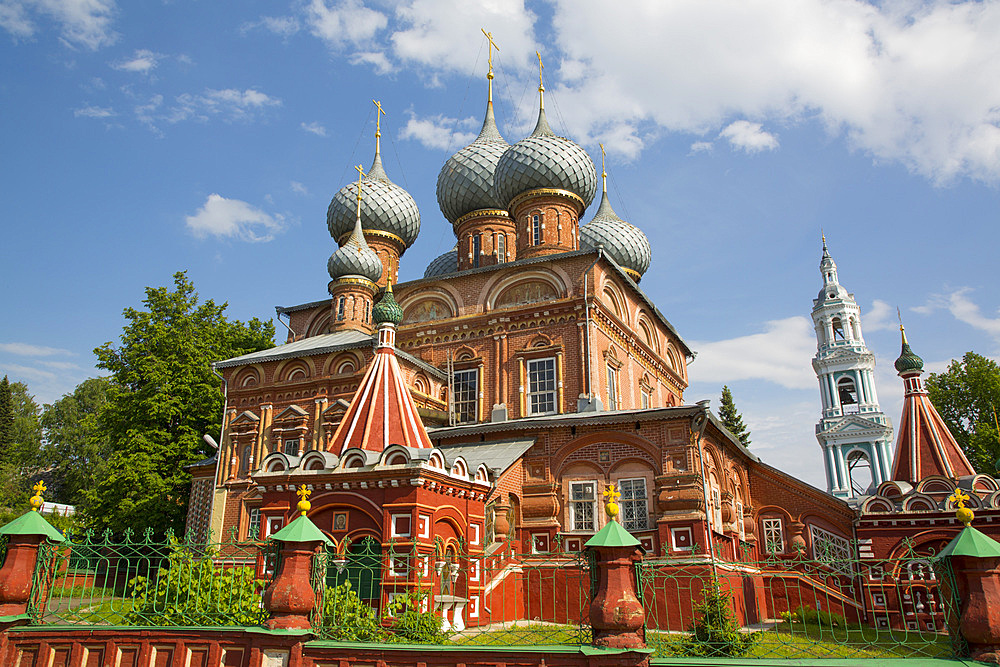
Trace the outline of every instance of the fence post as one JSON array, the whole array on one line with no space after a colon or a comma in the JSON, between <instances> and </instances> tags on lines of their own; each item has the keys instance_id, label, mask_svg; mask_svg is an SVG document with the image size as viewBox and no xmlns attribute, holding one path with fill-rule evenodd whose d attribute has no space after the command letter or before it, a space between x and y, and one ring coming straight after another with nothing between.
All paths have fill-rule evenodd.
<instances>
[{"instance_id":1,"label":"fence post","mask_svg":"<svg viewBox=\"0 0 1000 667\"><path fill-rule=\"evenodd\" d=\"M638 540L624 529L617 520L618 507L615 501L620 495L611 483L604 495L608 500L605 507L609 519L605 527L586 543L585 547L595 549L598 574L598 588L591 602L589 615L593 633L594 646L623 649L645 649L646 645L643 636L645 621L643 606L637 596L634 562L641 557Z\"/></svg>"},{"instance_id":2,"label":"fence post","mask_svg":"<svg viewBox=\"0 0 1000 667\"><path fill-rule=\"evenodd\" d=\"M8 542L6 559L0 571L0 617L21 615L27 612L39 547L47 539L60 544L64 539L63 535L33 509L0 528L0 535L8 535ZM40 504L41 496L36 494Z\"/></svg>"},{"instance_id":3,"label":"fence post","mask_svg":"<svg viewBox=\"0 0 1000 667\"><path fill-rule=\"evenodd\" d=\"M304 484L298 493L303 498L298 502L299 517L273 535L271 539L282 543L280 555L280 568L275 577L263 594L263 604L270 613L266 626L271 629L310 628L309 616L315 605L315 592L313 588L311 575L314 556L321 545L331 546L332 542L305 516L311 505L307 499L308 493Z\"/></svg>"},{"instance_id":4,"label":"fence post","mask_svg":"<svg viewBox=\"0 0 1000 667\"><path fill-rule=\"evenodd\" d=\"M977 661L1000 664L1000 615L995 611L1000 608L1000 543L969 525L974 517L971 509L964 507L964 501L969 498L959 490L951 498L959 507L955 514L966 526L939 554L938 558L950 557L960 603L959 610L959 630L969 646L971 658Z\"/></svg>"}]
</instances>

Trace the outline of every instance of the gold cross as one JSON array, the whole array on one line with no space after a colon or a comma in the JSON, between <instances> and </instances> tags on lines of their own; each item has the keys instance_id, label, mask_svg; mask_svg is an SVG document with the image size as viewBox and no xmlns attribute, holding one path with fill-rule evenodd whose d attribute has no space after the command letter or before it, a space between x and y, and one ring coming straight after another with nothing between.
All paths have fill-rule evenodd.
<instances>
[{"instance_id":1,"label":"gold cross","mask_svg":"<svg viewBox=\"0 0 1000 667\"><path fill-rule=\"evenodd\" d=\"M312 492L313 491L309 490L305 484L302 484L295 493L300 497L300 499L304 501L308 499Z\"/></svg>"},{"instance_id":2,"label":"gold cross","mask_svg":"<svg viewBox=\"0 0 1000 667\"><path fill-rule=\"evenodd\" d=\"M354 167L359 172L357 197L359 216L360 214L360 203L362 199L362 181L365 174L362 165L358 165Z\"/></svg>"},{"instance_id":3,"label":"gold cross","mask_svg":"<svg viewBox=\"0 0 1000 667\"><path fill-rule=\"evenodd\" d=\"M608 503L615 502L621 497L621 493L617 491L613 483L608 485L607 489L602 493Z\"/></svg>"},{"instance_id":4,"label":"gold cross","mask_svg":"<svg viewBox=\"0 0 1000 667\"><path fill-rule=\"evenodd\" d=\"M380 116L383 114L387 115L382 107L380 101L373 100L373 102L377 108L377 126L376 137L380 137Z\"/></svg>"},{"instance_id":5,"label":"gold cross","mask_svg":"<svg viewBox=\"0 0 1000 667\"><path fill-rule=\"evenodd\" d=\"M542 71L544 67L540 54L540 52L536 51L536 55L538 59L539 65L539 90L543 91L544 87L542 79Z\"/></svg>"},{"instance_id":6,"label":"gold cross","mask_svg":"<svg viewBox=\"0 0 1000 667\"><path fill-rule=\"evenodd\" d=\"M488 45L489 53L488 59L489 71L489 75L492 76L493 69L492 60L492 51L495 47L499 54L500 49L493 40L492 33L485 31L485 27L481 29L488 40L489 47Z\"/></svg>"},{"instance_id":7,"label":"gold cross","mask_svg":"<svg viewBox=\"0 0 1000 667\"><path fill-rule=\"evenodd\" d=\"M602 142L598 144L600 148L602 156L602 174L605 178L606 176L605 158L606 154L605 149Z\"/></svg>"},{"instance_id":8,"label":"gold cross","mask_svg":"<svg viewBox=\"0 0 1000 667\"><path fill-rule=\"evenodd\" d=\"M959 508L965 508L965 502L970 499L969 495L965 494L961 489L956 489L949 499L952 502Z\"/></svg>"},{"instance_id":9,"label":"gold cross","mask_svg":"<svg viewBox=\"0 0 1000 667\"><path fill-rule=\"evenodd\" d=\"M38 481L32 488L36 495L40 495L44 493L47 489L43 482L44 481Z\"/></svg>"}]
</instances>

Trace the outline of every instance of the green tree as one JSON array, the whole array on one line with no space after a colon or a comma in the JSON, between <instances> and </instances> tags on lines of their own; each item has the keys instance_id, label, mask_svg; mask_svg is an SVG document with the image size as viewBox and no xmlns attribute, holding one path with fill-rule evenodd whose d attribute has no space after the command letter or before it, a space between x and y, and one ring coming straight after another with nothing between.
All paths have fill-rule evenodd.
<instances>
[{"instance_id":1,"label":"green tree","mask_svg":"<svg viewBox=\"0 0 1000 667\"><path fill-rule=\"evenodd\" d=\"M970 351L964 355L961 361L953 359L946 372L929 375L926 384L930 399L948 427L951 433L978 472L990 474L996 473L1000 447L994 414L994 410L1000 410L1000 365L990 359Z\"/></svg>"},{"instance_id":2,"label":"green tree","mask_svg":"<svg viewBox=\"0 0 1000 667\"><path fill-rule=\"evenodd\" d=\"M124 309L125 324L119 346L109 342L95 350L99 367L111 373L106 402L97 415L99 429L112 452L100 481L84 494L84 507L92 527L120 532L127 528L182 531L191 479L183 467L204 458L210 451L201 438L206 433L219 432L223 402L220 384L211 367L211 363L273 346L274 325L254 318L246 323L225 318L226 303L217 304L212 300L201 302L185 272L174 274L174 288L146 287L142 310Z\"/></svg>"},{"instance_id":3,"label":"green tree","mask_svg":"<svg viewBox=\"0 0 1000 667\"><path fill-rule=\"evenodd\" d=\"M745 657L753 648L756 638L754 634L741 632L737 624L729 592L722 589L718 580L714 577L705 583L703 591L703 599L694 607L695 619L692 623L689 637L680 643L682 655L728 658Z\"/></svg>"},{"instance_id":4,"label":"green tree","mask_svg":"<svg viewBox=\"0 0 1000 667\"><path fill-rule=\"evenodd\" d=\"M83 491L95 485L104 475L106 463L112 452L108 441L99 431L97 418L100 410L106 403L111 384L107 378L90 378L78 385L73 392L65 395L50 405L45 405L41 418L45 438L40 455L39 465L49 470L52 479L50 495L53 501L76 505L81 503Z\"/></svg>"},{"instance_id":5,"label":"green tree","mask_svg":"<svg viewBox=\"0 0 1000 667\"><path fill-rule=\"evenodd\" d=\"M719 412L719 416L723 424L731 433L737 437L744 447L748 447L751 443L749 430L743 421L742 415L737 409L730 389L724 385L722 392Z\"/></svg>"},{"instance_id":6,"label":"green tree","mask_svg":"<svg viewBox=\"0 0 1000 667\"><path fill-rule=\"evenodd\" d=\"M6 375L0 383L0 464L10 464L23 471L33 468L36 463L42 435L40 420L41 409L30 393L27 385L21 382L10 383Z\"/></svg>"},{"instance_id":7,"label":"green tree","mask_svg":"<svg viewBox=\"0 0 1000 667\"><path fill-rule=\"evenodd\" d=\"M14 465L14 417L10 383L6 374L0 382L0 465Z\"/></svg>"}]
</instances>

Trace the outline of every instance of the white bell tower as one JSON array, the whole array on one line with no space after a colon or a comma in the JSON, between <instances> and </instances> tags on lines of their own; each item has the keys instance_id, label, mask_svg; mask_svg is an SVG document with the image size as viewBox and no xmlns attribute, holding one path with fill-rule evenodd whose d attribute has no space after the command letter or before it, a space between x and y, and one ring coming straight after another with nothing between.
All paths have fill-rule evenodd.
<instances>
[{"instance_id":1,"label":"white bell tower","mask_svg":"<svg viewBox=\"0 0 1000 667\"><path fill-rule=\"evenodd\" d=\"M822 418L816 427L816 435L823 452L828 491L837 497L852 498L864 495L871 484L877 485L891 477L893 432L891 422L879 408L874 379L875 358L865 345L861 329L860 310L853 296L839 284L836 265L829 253L824 235L820 268L824 285L814 302L812 314L818 345L812 364L819 381L822 406Z\"/></svg>"}]
</instances>

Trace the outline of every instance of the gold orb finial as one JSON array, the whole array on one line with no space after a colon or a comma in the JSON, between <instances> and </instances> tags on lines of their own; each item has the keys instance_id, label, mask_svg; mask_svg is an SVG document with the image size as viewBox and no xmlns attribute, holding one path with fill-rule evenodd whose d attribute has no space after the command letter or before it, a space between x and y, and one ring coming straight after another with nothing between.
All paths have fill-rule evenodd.
<instances>
[{"instance_id":1,"label":"gold orb finial","mask_svg":"<svg viewBox=\"0 0 1000 667\"><path fill-rule=\"evenodd\" d=\"M38 512L44 501L42 496L46 490L46 487L43 481L39 480L32 488L35 494L30 498L29 503L32 511Z\"/></svg>"},{"instance_id":2,"label":"gold orb finial","mask_svg":"<svg viewBox=\"0 0 1000 667\"><path fill-rule=\"evenodd\" d=\"M620 512L619 507L616 501L621 497L621 493L616 489L615 484L612 483L607 485L607 489L603 493L605 500L605 510L610 519L614 520L618 520L618 516Z\"/></svg>"},{"instance_id":3,"label":"gold orb finial","mask_svg":"<svg viewBox=\"0 0 1000 667\"><path fill-rule=\"evenodd\" d=\"M308 499L312 492L304 483L297 489L296 494L301 498L297 504L297 509L300 513L301 516L305 516L311 507L311 503Z\"/></svg>"},{"instance_id":4,"label":"gold orb finial","mask_svg":"<svg viewBox=\"0 0 1000 667\"><path fill-rule=\"evenodd\" d=\"M965 506L965 502L970 500L970 496L960 489L956 489L954 493L949 497L949 501L957 506L956 513L956 518L967 527L970 525L974 518L974 513L972 509Z\"/></svg>"}]
</instances>

